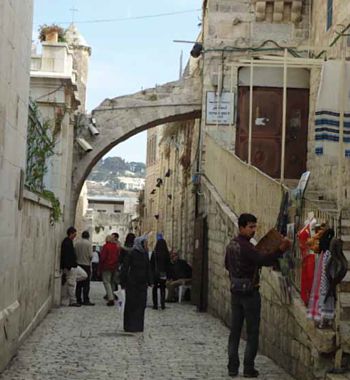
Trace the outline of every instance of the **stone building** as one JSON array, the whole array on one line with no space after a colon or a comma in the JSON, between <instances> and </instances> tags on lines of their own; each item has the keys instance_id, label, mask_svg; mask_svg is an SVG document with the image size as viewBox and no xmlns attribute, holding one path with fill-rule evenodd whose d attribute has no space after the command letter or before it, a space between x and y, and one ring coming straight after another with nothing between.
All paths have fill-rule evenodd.
<instances>
[{"instance_id":1,"label":"stone building","mask_svg":"<svg viewBox=\"0 0 350 380\"><path fill-rule=\"evenodd\" d=\"M223 264L225 247L230 237L237 233L237 216L243 212L253 212L259 219L258 239L276 224L283 193L296 186L301 175L308 169L311 173L301 219L312 211L319 222L328 222L344 240L345 253L349 255L349 203L348 192L350 177L347 143L348 86L346 70L341 81L337 75L332 84L336 87L336 81L347 84L342 88L339 84L334 102L340 116L339 122L335 121L341 130L341 114L345 112L344 143L339 144L339 131L320 131L319 118L322 84L329 72L324 56L338 65L339 69L347 67L340 59L347 55L346 36L349 5L341 0L322 2L321 6L312 1L250 1L208 0L203 2L203 30L192 52L199 62L203 84L202 93L202 119L193 150L200 152L191 168L192 174L201 174L186 184L186 192L200 181L190 202L193 210L192 226L189 239L192 243L195 304L199 292L206 301L209 310L230 323L230 297L228 277ZM287 303L280 284L281 273L270 269L263 269L261 287L263 302L261 332L261 349L296 377L306 379L323 378L325 370L334 367L338 341L345 353L349 352L347 339L349 323L348 315L348 283L346 278L340 289L338 314L333 327L325 330L318 329L312 320L307 319L306 308L299 297L301 259L296 252L294 259L297 266L292 274L294 283L292 304ZM155 165L150 166L151 178L146 177L146 218L153 221L153 229L164 232L175 245L181 240L181 232L178 226L192 220L182 214L188 210L184 203L169 202L167 186L163 184L151 194L158 177L164 179L163 143L160 132ZM175 147L171 153L176 196L180 199L182 178L179 156ZM156 204L156 222L147 211L152 204ZM182 132L178 131L173 134L176 142ZM177 149L182 150L184 139ZM203 269L197 272L198 262ZM328 154L334 150L341 154ZM344 97L344 107L339 106Z\"/></svg>"},{"instance_id":2,"label":"stone building","mask_svg":"<svg viewBox=\"0 0 350 380\"><path fill-rule=\"evenodd\" d=\"M80 93L76 81L81 73L73 69L74 56L67 44L53 40L43 42L41 55L36 54L35 49L31 50L32 21L33 7L32 1L13 2L5 0L0 5L1 54L0 71L0 135L1 177L0 194L1 213L0 237L3 253L1 270L0 309L1 342L0 355L0 371L15 353L17 348L33 329L44 317L51 307L60 303L61 280L59 267L60 243L67 227L71 223L69 210L74 136L74 113L78 108L81 100L85 101L85 92Z\"/></svg>"},{"instance_id":3,"label":"stone building","mask_svg":"<svg viewBox=\"0 0 350 380\"><path fill-rule=\"evenodd\" d=\"M167 242L170 249L180 250L181 256L192 263L193 253L193 240L192 231L194 227L195 209L195 190L192 184L192 179L196 172L199 122L193 120L185 122L177 122L157 127L148 131L147 148L147 166L145 192L145 210L143 231L152 231L150 242L151 249L154 245L157 232L162 234Z\"/></svg>"},{"instance_id":4,"label":"stone building","mask_svg":"<svg viewBox=\"0 0 350 380\"><path fill-rule=\"evenodd\" d=\"M20 341L38 309L34 310L29 322L23 323L26 318L30 317L21 304L21 290L17 279L24 275L21 248L23 241L22 221L24 212L22 199L24 175L26 160L26 137L29 96L29 76L33 3L29 0L18 3L6 0L0 3L0 24L1 36L0 54L2 58L0 62L0 173L2 179L0 185L0 207L1 211L0 234L0 241L2 249L0 312L0 339L2 343L0 349L0 369L1 371L14 354ZM30 202L28 201L25 207L29 207Z\"/></svg>"}]
</instances>

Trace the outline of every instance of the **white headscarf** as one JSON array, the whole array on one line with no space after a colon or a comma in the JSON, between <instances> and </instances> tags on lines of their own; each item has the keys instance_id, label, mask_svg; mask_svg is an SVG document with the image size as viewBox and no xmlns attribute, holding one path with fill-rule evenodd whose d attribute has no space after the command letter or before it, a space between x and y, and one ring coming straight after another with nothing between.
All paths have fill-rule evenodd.
<instances>
[{"instance_id":1,"label":"white headscarf","mask_svg":"<svg viewBox=\"0 0 350 380\"><path fill-rule=\"evenodd\" d=\"M143 245L143 242L148 240L148 236L146 235L142 235L142 236L135 238L133 248L134 249L140 252L145 253L146 251Z\"/></svg>"}]
</instances>

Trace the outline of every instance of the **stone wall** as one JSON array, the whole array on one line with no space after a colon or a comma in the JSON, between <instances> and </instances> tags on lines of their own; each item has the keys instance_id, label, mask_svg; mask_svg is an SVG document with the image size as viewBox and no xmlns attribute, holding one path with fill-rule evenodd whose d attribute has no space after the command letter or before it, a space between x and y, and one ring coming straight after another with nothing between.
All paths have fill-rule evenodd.
<instances>
[{"instance_id":1,"label":"stone wall","mask_svg":"<svg viewBox=\"0 0 350 380\"><path fill-rule=\"evenodd\" d=\"M23 317L24 310L20 304L18 289L18 280L20 276L20 257L22 233L22 215L19 202L21 197L20 178L25 166L26 138L29 92L29 75L32 25L33 1L25 0L18 2L6 0L0 2L0 32L1 36L0 53L0 176L0 211L1 215L0 226L0 243L2 255L0 273L0 372L15 352L18 342L20 325Z\"/></svg>"},{"instance_id":2,"label":"stone wall","mask_svg":"<svg viewBox=\"0 0 350 380\"><path fill-rule=\"evenodd\" d=\"M275 224L278 213L280 190L279 184L254 168L249 168L229 151L207 136L206 143L205 177L202 178L201 189L201 211L207 218L209 230L208 239L209 254L208 275L208 295L209 311L220 317L229 325L231 312L230 303L229 278L224 266L225 249L230 239L238 233L237 216L243 212L252 212L257 216L259 228L256 238L261 238L265 232ZM280 279L280 273L265 267L262 272L261 281L262 308L261 317L261 351L270 357L298 379L312 380L323 376L326 369L332 368L335 348L335 333L332 329L324 330L317 329L312 321L307 320L306 310L297 292L293 290L293 299L290 305L286 304L281 290ZM220 162L220 171L216 164Z\"/></svg>"},{"instance_id":3,"label":"stone wall","mask_svg":"<svg viewBox=\"0 0 350 380\"><path fill-rule=\"evenodd\" d=\"M231 70L228 65L243 58L248 58L252 55L247 49L252 48L257 48L253 55L275 54L280 55L284 52L276 46L296 46L308 41L310 0L303 1L301 7L295 10L299 15L292 17L292 6L290 1L284 1L272 2L268 1L222 0L208 0L204 9L202 41L204 46L203 63L203 111L202 124L208 133L227 148L234 151L235 147L237 113L235 113L233 123L229 125L210 125L206 123L206 92L211 91L218 91L220 79L222 77L222 91L232 91L237 94L238 84L238 73L239 63ZM276 15L281 11L282 17L277 20ZM263 17L258 15L262 8L264 9ZM269 40L276 43L264 43ZM299 0L292 3L301 3Z\"/></svg>"},{"instance_id":4,"label":"stone wall","mask_svg":"<svg viewBox=\"0 0 350 380\"><path fill-rule=\"evenodd\" d=\"M56 297L55 303L60 299L60 289L55 287L55 278L60 279L59 271L55 274L55 268L59 268L60 241L63 234L61 233L62 223L57 224L51 223L51 203L30 192L25 190L24 197L22 215L21 237L18 239L21 243L21 248L19 254L18 277L18 301L20 305L19 338L20 344L32 330L42 319L50 309L54 303L54 297Z\"/></svg>"},{"instance_id":5,"label":"stone wall","mask_svg":"<svg viewBox=\"0 0 350 380\"><path fill-rule=\"evenodd\" d=\"M337 32L339 32L349 24L348 16L350 13L350 5L347 1L339 0L333 0L333 21L329 29L327 31L327 1L322 2L312 7L312 15L311 34L314 46L317 46L316 54L318 54L324 50L327 50L326 56L329 58L341 58L342 42L343 41L343 47L347 47L348 44L346 35L343 40L341 37L336 44L331 48L329 46L337 36Z\"/></svg>"},{"instance_id":6,"label":"stone wall","mask_svg":"<svg viewBox=\"0 0 350 380\"><path fill-rule=\"evenodd\" d=\"M158 127L157 134L157 164L148 164L145 188L145 199L146 209L144 227L144 231L152 230L153 234L150 240L150 249L154 248L156 232L161 232L166 240L170 249L181 250L181 256L192 263L193 243L193 230L195 215L195 191L192 182L192 176L197 170L198 148L199 121L192 120L184 122L177 122ZM162 182L159 187L155 187L157 178L161 178ZM153 216L158 214L158 220ZM150 193L155 188L154 194Z\"/></svg>"}]
</instances>

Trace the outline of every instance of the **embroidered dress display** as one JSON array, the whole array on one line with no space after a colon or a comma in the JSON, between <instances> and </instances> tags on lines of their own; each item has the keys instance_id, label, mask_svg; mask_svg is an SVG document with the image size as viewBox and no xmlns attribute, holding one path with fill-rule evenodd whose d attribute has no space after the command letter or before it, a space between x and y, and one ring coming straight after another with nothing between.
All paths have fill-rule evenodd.
<instances>
[{"instance_id":1,"label":"embroidered dress display","mask_svg":"<svg viewBox=\"0 0 350 380\"><path fill-rule=\"evenodd\" d=\"M330 285L326 275L326 267L331 257L331 251L325 251L320 254L316 260L313 284L308 307L308 311L307 315L309 319L312 319L318 322L322 322L326 320L330 320L334 319L335 313L335 301L333 296L326 297Z\"/></svg>"}]
</instances>

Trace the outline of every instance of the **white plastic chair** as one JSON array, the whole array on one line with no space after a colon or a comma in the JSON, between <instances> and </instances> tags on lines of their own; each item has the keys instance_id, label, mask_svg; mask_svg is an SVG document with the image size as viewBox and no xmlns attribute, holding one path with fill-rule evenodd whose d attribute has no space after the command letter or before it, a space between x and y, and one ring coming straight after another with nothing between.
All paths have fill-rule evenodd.
<instances>
[{"instance_id":1,"label":"white plastic chair","mask_svg":"<svg viewBox=\"0 0 350 380\"><path fill-rule=\"evenodd\" d=\"M184 295L187 289L191 289L191 285L180 285L178 288L178 302L180 303L182 302L182 298Z\"/></svg>"}]
</instances>

